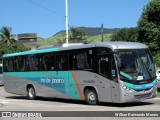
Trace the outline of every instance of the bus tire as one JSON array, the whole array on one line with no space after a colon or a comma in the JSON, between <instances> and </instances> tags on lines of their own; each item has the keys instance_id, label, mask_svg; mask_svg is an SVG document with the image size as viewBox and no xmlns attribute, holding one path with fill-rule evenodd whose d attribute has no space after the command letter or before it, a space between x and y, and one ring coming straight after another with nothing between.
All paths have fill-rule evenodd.
<instances>
[{"instance_id":1,"label":"bus tire","mask_svg":"<svg viewBox=\"0 0 160 120\"><path fill-rule=\"evenodd\" d=\"M27 89L27 98L30 100L34 100L36 98L36 94L35 90L33 86L29 86Z\"/></svg>"},{"instance_id":2,"label":"bus tire","mask_svg":"<svg viewBox=\"0 0 160 120\"><path fill-rule=\"evenodd\" d=\"M90 105L96 105L98 102L98 98L96 90L92 89L86 89L85 92L85 102Z\"/></svg>"}]
</instances>

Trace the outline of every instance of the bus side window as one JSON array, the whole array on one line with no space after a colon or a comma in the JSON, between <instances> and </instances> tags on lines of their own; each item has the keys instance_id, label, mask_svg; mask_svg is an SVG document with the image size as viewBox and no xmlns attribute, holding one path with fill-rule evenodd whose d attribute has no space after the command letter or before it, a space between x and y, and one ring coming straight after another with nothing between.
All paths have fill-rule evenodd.
<instances>
[{"instance_id":1,"label":"bus side window","mask_svg":"<svg viewBox=\"0 0 160 120\"><path fill-rule=\"evenodd\" d=\"M42 54L40 57L40 70L45 71L49 71L57 69L56 68L55 65L56 67L55 63L56 65L55 60L55 54L49 53L45 53L47 54Z\"/></svg>"},{"instance_id":2,"label":"bus side window","mask_svg":"<svg viewBox=\"0 0 160 120\"><path fill-rule=\"evenodd\" d=\"M88 69L89 68L88 59L87 61L87 56L86 52L82 52L76 55L77 63L77 68L80 69Z\"/></svg>"},{"instance_id":3,"label":"bus side window","mask_svg":"<svg viewBox=\"0 0 160 120\"><path fill-rule=\"evenodd\" d=\"M25 71L26 69L26 61L25 57L16 57L14 61L15 65L15 71L18 71L16 72L21 71Z\"/></svg>"},{"instance_id":4,"label":"bus side window","mask_svg":"<svg viewBox=\"0 0 160 120\"><path fill-rule=\"evenodd\" d=\"M73 70L92 70L93 68L93 61L94 63L93 58L93 53L92 49L83 49L85 50L81 50L70 53L70 69Z\"/></svg>"},{"instance_id":5,"label":"bus side window","mask_svg":"<svg viewBox=\"0 0 160 120\"><path fill-rule=\"evenodd\" d=\"M12 72L14 67L14 63L12 58L9 58L7 61L7 65L6 63L7 67L7 71L9 72Z\"/></svg>"},{"instance_id":6,"label":"bus side window","mask_svg":"<svg viewBox=\"0 0 160 120\"><path fill-rule=\"evenodd\" d=\"M44 55L42 59L43 66L45 71L49 70L49 55Z\"/></svg>"},{"instance_id":7,"label":"bus side window","mask_svg":"<svg viewBox=\"0 0 160 120\"><path fill-rule=\"evenodd\" d=\"M55 59L55 55L53 54L51 54L49 59L50 65L50 70L55 70L56 69L55 66L56 62Z\"/></svg>"},{"instance_id":8,"label":"bus side window","mask_svg":"<svg viewBox=\"0 0 160 120\"><path fill-rule=\"evenodd\" d=\"M68 70L68 55L58 55L56 56L57 66L57 70Z\"/></svg>"},{"instance_id":9,"label":"bus side window","mask_svg":"<svg viewBox=\"0 0 160 120\"><path fill-rule=\"evenodd\" d=\"M70 64L72 65L71 69L75 70L76 69L77 59L76 61L76 56L77 55L73 54L71 59L71 63Z\"/></svg>"},{"instance_id":10,"label":"bus side window","mask_svg":"<svg viewBox=\"0 0 160 120\"><path fill-rule=\"evenodd\" d=\"M28 65L29 71L33 71L38 70L39 66L39 61L37 56L35 55L32 55L28 56Z\"/></svg>"},{"instance_id":11,"label":"bus side window","mask_svg":"<svg viewBox=\"0 0 160 120\"><path fill-rule=\"evenodd\" d=\"M0 66L0 74L2 74L2 66Z\"/></svg>"}]
</instances>

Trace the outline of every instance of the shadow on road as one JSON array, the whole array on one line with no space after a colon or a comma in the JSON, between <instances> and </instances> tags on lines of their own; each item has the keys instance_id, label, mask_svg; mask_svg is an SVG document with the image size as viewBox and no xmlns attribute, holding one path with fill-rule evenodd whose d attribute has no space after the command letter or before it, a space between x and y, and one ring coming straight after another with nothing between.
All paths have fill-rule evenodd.
<instances>
[{"instance_id":1,"label":"shadow on road","mask_svg":"<svg viewBox=\"0 0 160 120\"><path fill-rule=\"evenodd\" d=\"M25 96L9 96L4 98L11 99L17 99L15 100L20 99L22 100L22 99L26 100L28 98Z\"/></svg>"},{"instance_id":2,"label":"shadow on road","mask_svg":"<svg viewBox=\"0 0 160 120\"><path fill-rule=\"evenodd\" d=\"M155 103L149 102L145 102L139 101L141 102L137 102L123 103L101 103L98 105L102 106L106 106L109 107L107 106L114 107L129 107L140 106L151 105Z\"/></svg>"},{"instance_id":3,"label":"shadow on road","mask_svg":"<svg viewBox=\"0 0 160 120\"><path fill-rule=\"evenodd\" d=\"M142 106L155 104L151 102L147 102L143 101L145 102L138 102L124 103L99 103L98 106L105 106L109 107L107 106L112 107L127 107ZM39 101L54 102L59 102L63 103L76 104L86 105L84 101L74 100L63 99L57 98L47 98L37 97L37 99L35 100ZM23 100L21 99L26 100L27 100L26 96L10 96L5 98L12 99L16 99L16 100L20 99Z\"/></svg>"}]
</instances>

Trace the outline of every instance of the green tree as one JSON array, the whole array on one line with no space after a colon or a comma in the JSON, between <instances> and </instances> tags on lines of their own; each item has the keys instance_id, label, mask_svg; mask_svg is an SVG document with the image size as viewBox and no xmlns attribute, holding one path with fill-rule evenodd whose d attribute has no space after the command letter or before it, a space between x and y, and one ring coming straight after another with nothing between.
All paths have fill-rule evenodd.
<instances>
[{"instance_id":1,"label":"green tree","mask_svg":"<svg viewBox=\"0 0 160 120\"><path fill-rule=\"evenodd\" d=\"M141 16L138 22L138 41L143 42L149 46L152 52L152 53L156 54L157 51L160 51L160 46L159 48L160 44L160 0L151 0L144 8Z\"/></svg>"},{"instance_id":2,"label":"green tree","mask_svg":"<svg viewBox=\"0 0 160 120\"><path fill-rule=\"evenodd\" d=\"M159 51L153 56L155 57L153 57L156 64L156 67L160 67L160 51Z\"/></svg>"},{"instance_id":3,"label":"green tree","mask_svg":"<svg viewBox=\"0 0 160 120\"><path fill-rule=\"evenodd\" d=\"M16 35L15 34L11 34L11 28L6 26L5 26L1 28L0 32L1 34L0 35L0 39L6 42L8 46L10 46L12 42L13 43L15 40Z\"/></svg>"},{"instance_id":4,"label":"green tree","mask_svg":"<svg viewBox=\"0 0 160 120\"><path fill-rule=\"evenodd\" d=\"M5 41L1 40L3 41L0 41L0 47L1 45L0 50L0 64L2 61L2 56L5 54L13 53L18 52L20 52L28 50L23 44L19 44L17 41L13 42L10 46L7 45Z\"/></svg>"},{"instance_id":5,"label":"green tree","mask_svg":"<svg viewBox=\"0 0 160 120\"><path fill-rule=\"evenodd\" d=\"M71 27L70 30L70 34L71 32L69 39L71 42L76 42L76 43L80 42L84 42L85 39L86 41L86 34L82 29L75 27Z\"/></svg>"},{"instance_id":6,"label":"green tree","mask_svg":"<svg viewBox=\"0 0 160 120\"><path fill-rule=\"evenodd\" d=\"M111 37L111 41L137 41L137 28L123 28L118 31L120 32L114 33Z\"/></svg>"},{"instance_id":7,"label":"green tree","mask_svg":"<svg viewBox=\"0 0 160 120\"><path fill-rule=\"evenodd\" d=\"M6 54L17 52L20 52L28 50L29 49L25 48L25 46L19 43L15 40L16 35L15 34L11 34L11 28L9 27L5 27L7 26L3 27L0 29L0 47L1 45L0 50L0 62L2 62L2 57L5 53Z\"/></svg>"}]
</instances>

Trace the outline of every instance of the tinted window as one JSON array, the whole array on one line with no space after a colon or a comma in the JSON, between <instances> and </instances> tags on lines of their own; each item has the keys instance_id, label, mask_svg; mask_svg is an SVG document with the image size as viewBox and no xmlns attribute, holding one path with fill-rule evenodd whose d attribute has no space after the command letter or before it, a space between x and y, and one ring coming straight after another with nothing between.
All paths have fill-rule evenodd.
<instances>
[{"instance_id":1,"label":"tinted window","mask_svg":"<svg viewBox=\"0 0 160 120\"><path fill-rule=\"evenodd\" d=\"M52 53L48 53L44 54L41 54L40 61L41 66L40 64L41 68L41 70L44 71L56 70L56 67L55 63L56 65L55 59L55 55Z\"/></svg>"},{"instance_id":2,"label":"tinted window","mask_svg":"<svg viewBox=\"0 0 160 120\"><path fill-rule=\"evenodd\" d=\"M21 56L19 57L15 57L14 60L14 67L15 65L14 70L15 71L26 71L26 60L24 56L23 57Z\"/></svg>"},{"instance_id":3,"label":"tinted window","mask_svg":"<svg viewBox=\"0 0 160 120\"><path fill-rule=\"evenodd\" d=\"M79 70L89 70L89 69L91 70L93 66L93 53L92 49L83 49L85 50L80 50L70 53L70 65L71 63L70 67L71 65L70 69Z\"/></svg>"},{"instance_id":4,"label":"tinted window","mask_svg":"<svg viewBox=\"0 0 160 120\"><path fill-rule=\"evenodd\" d=\"M14 71L13 67L14 69L14 59L12 58L7 58L5 62L4 67L6 72L13 72Z\"/></svg>"},{"instance_id":5,"label":"tinted window","mask_svg":"<svg viewBox=\"0 0 160 120\"><path fill-rule=\"evenodd\" d=\"M61 55L56 55L56 60L57 70L61 70L59 71L64 70L68 70L68 55L63 54Z\"/></svg>"},{"instance_id":6,"label":"tinted window","mask_svg":"<svg viewBox=\"0 0 160 120\"><path fill-rule=\"evenodd\" d=\"M26 70L31 71L35 71L39 70L39 60L37 55L29 55L27 59L27 63L28 69Z\"/></svg>"},{"instance_id":7,"label":"tinted window","mask_svg":"<svg viewBox=\"0 0 160 120\"><path fill-rule=\"evenodd\" d=\"M2 67L0 67L0 74L2 74Z\"/></svg>"}]
</instances>

